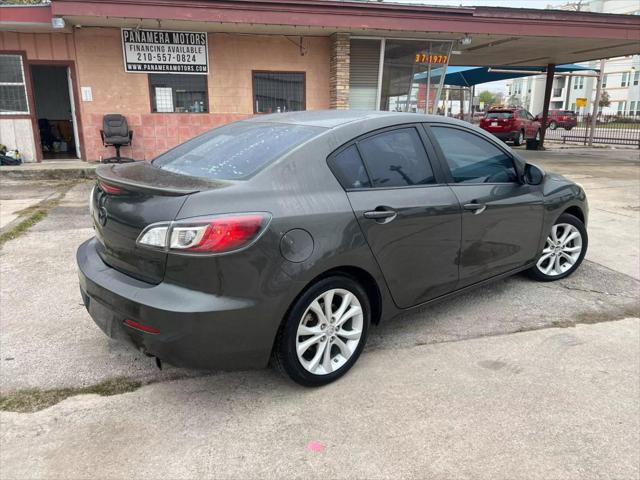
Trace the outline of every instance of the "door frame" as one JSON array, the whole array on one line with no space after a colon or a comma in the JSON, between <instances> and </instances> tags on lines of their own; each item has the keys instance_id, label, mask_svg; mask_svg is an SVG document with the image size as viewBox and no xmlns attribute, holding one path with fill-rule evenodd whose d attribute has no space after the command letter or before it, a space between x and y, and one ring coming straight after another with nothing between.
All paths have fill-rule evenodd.
<instances>
[{"instance_id":1,"label":"door frame","mask_svg":"<svg viewBox=\"0 0 640 480\"><path fill-rule=\"evenodd\" d=\"M76 142L79 142L79 148L81 156L78 160L87 161L85 149L82 122L78 92L79 91L75 66L75 62L71 60L27 60L26 65L29 71L29 89L33 100L31 112L32 121L34 132L34 140L36 144L36 149L37 161L41 162L44 160L42 151L41 142L37 120L37 115L35 103L35 94L31 72L31 65L44 66L48 65L53 66L64 66L68 68L69 77L74 94L70 101L73 101L73 109L75 112L75 118L77 129L77 135Z\"/></svg>"}]
</instances>

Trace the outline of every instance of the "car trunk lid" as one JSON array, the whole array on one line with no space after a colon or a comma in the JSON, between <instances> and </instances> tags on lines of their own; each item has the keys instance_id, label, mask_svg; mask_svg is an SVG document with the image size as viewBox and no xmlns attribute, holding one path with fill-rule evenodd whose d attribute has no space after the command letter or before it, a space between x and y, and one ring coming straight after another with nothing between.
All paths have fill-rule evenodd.
<instances>
[{"instance_id":1,"label":"car trunk lid","mask_svg":"<svg viewBox=\"0 0 640 480\"><path fill-rule=\"evenodd\" d=\"M195 178L156 168L148 162L138 162L133 164L101 166L97 169L98 182L92 192L91 201L92 218L99 243L98 252L103 261L108 265L133 277L151 283L159 283L164 277L167 255L165 251L141 247L135 242L142 231L150 224L174 221L188 196L206 189L223 188L226 183Z\"/></svg>"}]
</instances>

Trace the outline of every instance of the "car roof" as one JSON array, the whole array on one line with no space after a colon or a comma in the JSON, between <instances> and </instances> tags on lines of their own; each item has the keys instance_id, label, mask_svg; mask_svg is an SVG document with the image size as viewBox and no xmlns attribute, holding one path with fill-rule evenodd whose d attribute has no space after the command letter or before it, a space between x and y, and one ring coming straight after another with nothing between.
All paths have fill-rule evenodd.
<instances>
[{"instance_id":1,"label":"car roof","mask_svg":"<svg viewBox=\"0 0 640 480\"><path fill-rule=\"evenodd\" d=\"M399 123L422 122L426 122L430 121L458 123L458 122L447 117L414 113L395 112L391 112L368 110L311 110L309 111L303 111L262 115L257 115L246 120L247 122L272 123L281 123L312 126L327 128L331 129L345 125L383 119L396 121Z\"/></svg>"}]
</instances>

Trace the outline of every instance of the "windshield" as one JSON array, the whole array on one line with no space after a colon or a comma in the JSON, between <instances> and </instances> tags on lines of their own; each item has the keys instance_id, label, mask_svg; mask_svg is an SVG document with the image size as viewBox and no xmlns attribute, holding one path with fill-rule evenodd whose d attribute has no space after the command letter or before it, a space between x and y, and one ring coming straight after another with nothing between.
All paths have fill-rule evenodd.
<instances>
[{"instance_id":1,"label":"windshield","mask_svg":"<svg viewBox=\"0 0 640 480\"><path fill-rule=\"evenodd\" d=\"M274 161L298 145L322 132L323 128L303 125L281 124L277 123L235 122L212 130L190 140L162 154L151 162L156 167L176 173L202 178L232 180L247 178L265 166Z\"/></svg>"},{"instance_id":2,"label":"windshield","mask_svg":"<svg viewBox=\"0 0 640 480\"><path fill-rule=\"evenodd\" d=\"M500 112L488 112L486 116L486 118L491 119L506 119L514 117L512 112L506 112L502 111Z\"/></svg>"}]
</instances>

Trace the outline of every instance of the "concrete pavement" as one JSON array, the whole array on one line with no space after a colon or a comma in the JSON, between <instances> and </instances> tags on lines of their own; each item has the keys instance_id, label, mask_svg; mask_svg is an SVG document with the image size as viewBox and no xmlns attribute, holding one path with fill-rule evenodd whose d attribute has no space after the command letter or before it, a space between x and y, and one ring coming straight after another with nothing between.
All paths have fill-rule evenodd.
<instances>
[{"instance_id":1,"label":"concrete pavement","mask_svg":"<svg viewBox=\"0 0 640 480\"><path fill-rule=\"evenodd\" d=\"M86 204L91 184L86 182L76 185L49 215L18 240L6 243L0 252L0 277L1 281L0 338L0 392L4 393L22 388L43 388L76 387L100 382L118 376L126 376L146 382L203 374L168 366L159 372L152 360L125 345L108 339L95 325L86 312L79 294L74 252L80 243L92 235ZM551 283L533 282L521 274L444 302L429 306L372 329L366 350L405 348L415 345L458 340L582 322L610 320L638 314L637 298L640 284L636 280L590 261L591 249L587 260L574 276L562 281Z\"/></svg>"},{"instance_id":2,"label":"concrete pavement","mask_svg":"<svg viewBox=\"0 0 640 480\"><path fill-rule=\"evenodd\" d=\"M565 329L552 328L538 331L384 351L363 355L357 368L339 382L320 389L303 389L288 383L271 371L218 375L151 385L117 397L78 396L41 412L30 414L3 413L0 458L3 478L150 478L217 478L250 479L311 478L380 479L384 478L477 479L638 479L639 416L638 405L640 371L638 367L640 324L638 318Z\"/></svg>"},{"instance_id":3,"label":"concrete pavement","mask_svg":"<svg viewBox=\"0 0 640 480\"><path fill-rule=\"evenodd\" d=\"M640 154L639 150L619 149L602 149L575 148L564 150L554 150L542 152L519 150L521 155L548 170L562 174L583 185L587 193L590 209L588 259L640 280Z\"/></svg>"},{"instance_id":4,"label":"concrete pavement","mask_svg":"<svg viewBox=\"0 0 640 480\"><path fill-rule=\"evenodd\" d=\"M0 392L5 393L29 387L43 389L89 385L121 375L151 383L137 391L112 397L78 395L43 411L26 414L0 412L0 477L5 478L254 478L326 477L345 478L603 478L632 479L640 477L638 452L640 335L639 318L640 163L633 152L571 151L521 153L545 168L565 174L585 185L591 208L590 247L585 264L570 278L554 283L536 283L520 275L420 310L373 329L366 350L353 371L338 383L318 390L301 389L270 370L228 373L198 372L168 367L160 373L149 359L106 338L87 316L78 293L74 255L77 245L92 234L87 212L88 182L79 182L47 217L20 238L7 242L0 251ZM37 184L22 182L20 195L39 191Z\"/></svg>"}]
</instances>

